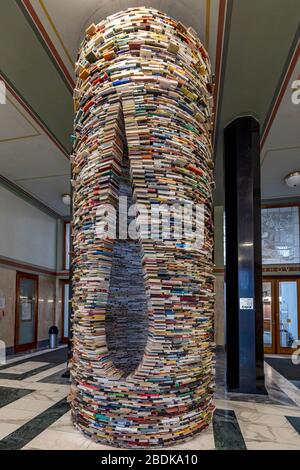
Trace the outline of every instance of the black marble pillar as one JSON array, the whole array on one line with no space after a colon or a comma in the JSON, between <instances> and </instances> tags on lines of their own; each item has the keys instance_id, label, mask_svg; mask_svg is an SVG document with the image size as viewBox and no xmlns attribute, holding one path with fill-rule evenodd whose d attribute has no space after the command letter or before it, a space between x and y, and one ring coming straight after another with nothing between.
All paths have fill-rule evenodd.
<instances>
[{"instance_id":1,"label":"black marble pillar","mask_svg":"<svg viewBox=\"0 0 300 470\"><path fill-rule=\"evenodd\" d=\"M261 235L261 212L260 173L260 134L258 122L251 116L238 118L228 125L225 131L225 206L226 232L226 323L227 345L227 385L229 390L241 393L265 393L263 365L263 321L262 288Z\"/></svg>"}]
</instances>

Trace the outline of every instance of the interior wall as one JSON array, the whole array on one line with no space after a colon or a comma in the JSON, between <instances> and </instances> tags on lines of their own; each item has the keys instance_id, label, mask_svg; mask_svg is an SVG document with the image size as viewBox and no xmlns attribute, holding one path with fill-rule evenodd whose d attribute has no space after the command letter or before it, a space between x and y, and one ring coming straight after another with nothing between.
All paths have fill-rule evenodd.
<instances>
[{"instance_id":1,"label":"interior wall","mask_svg":"<svg viewBox=\"0 0 300 470\"><path fill-rule=\"evenodd\" d=\"M64 264L64 224L63 220L57 220L56 235L57 242L56 249L56 270L59 271L63 271L65 267Z\"/></svg>"},{"instance_id":2,"label":"interior wall","mask_svg":"<svg viewBox=\"0 0 300 470\"><path fill-rule=\"evenodd\" d=\"M20 262L24 262L51 269L56 270L56 254L57 232L57 220L43 212L7 189L0 186L0 225L1 229L0 244L0 256L11 258Z\"/></svg>"},{"instance_id":3,"label":"interior wall","mask_svg":"<svg viewBox=\"0 0 300 470\"><path fill-rule=\"evenodd\" d=\"M55 323L56 287L56 273L58 260L62 260L63 254L59 258L58 251L58 245L63 251L63 231L58 227L59 221L31 204L16 194L1 186L0 187L0 299L5 302L4 308L0 309L0 340L5 342L8 353L12 353L15 341L16 276L17 272L28 272L38 275L39 293L38 320L38 342L39 346L46 344L49 327ZM14 265L5 265L7 257ZM49 274L43 273L44 269L49 270ZM35 269L29 265L34 265Z\"/></svg>"},{"instance_id":4,"label":"interior wall","mask_svg":"<svg viewBox=\"0 0 300 470\"><path fill-rule=\"evenodd\" d=\"M5 304L4 308L0 309L0 340L4 341L9 352L13 352L10 350L14 347L15 339L15 318L16 296L16 277L17 269L12 268L0 267L0 297L5 300ZM42 275L38 275L39 297L38 318L38 342L41 346L48 338L48 333L49 327L53 325L55 320L55 286L56 280L55 276L49 276L40 274Z\"/></svg>"},{"instance_id":5,"label":"interior wall","mask_svg":"<svg viewBox=\"0 0 300 470\"><path fill-rule=\"evenodd\" d=\"M16 270L0 267L0 297L5 300L5 304L4 308L0 309L0 340L4 341L7 348L13 347L14 343L15 329L15 308L16 286Z\"/></svg>"}]
</instances>

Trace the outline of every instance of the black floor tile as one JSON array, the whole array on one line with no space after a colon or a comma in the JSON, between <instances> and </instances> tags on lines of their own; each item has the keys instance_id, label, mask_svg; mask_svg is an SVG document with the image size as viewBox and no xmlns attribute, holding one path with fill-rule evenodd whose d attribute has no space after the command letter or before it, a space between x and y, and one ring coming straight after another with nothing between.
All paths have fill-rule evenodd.
<instances>
[{"instance_id":1,"label":"black floor tile","mask_svg":"<svg viewBox=\"0 0 300 470\"><path fill-rule=\"evenodd\" d=\"M286 416L286 418L296 431L300 434L300 417Z\"/></svg>"},{"instance_id":2,"label":"black floor tile","mask_svg":"<svg viewBox=\"0 0 300 470\"><path fill-rule=\"evenodd\" d=\"M62 377L62 376L65 371L66 370L61 370L61 371L46 377L40 380L39 382L45 383L58 384L66 385L70 385L70 378L66 378Z\"/></svg>"},{"instance_id":3,"label":"black floor tile","mask_svg":"<svg viewBox=\"0 0 300 470\"><path fill-rule=\"evenodd\" d=\"M29 394L33 392L34 390L25 389L19 388L4 387L0 386L0 408L5 406Z\"/></svg>"},{"instance_id":4,"label":"black floor tile","mask_svg":"<svg viewBox=\"0 0 300 470\"><path fill-rule=\"evenodd\" d=\"M217 409L214 414L213 425L215 444L216 450L246 450L246 445L239 426L235 413L231 410L227 410Z\"/></svg>"},{"instance_id":5,"label":"black floor tile","mask_svg":"<svg viewBox=\"0 0 300 470\"><path fill-rule=\"evenodd\" d=\"M66 398L65 398L52 406L42 413L34 418L0 441L0 450L20 450L27 444L41 433L57 420L63 415L68 412L70 408Z\"/></svg>"}]
</instances>

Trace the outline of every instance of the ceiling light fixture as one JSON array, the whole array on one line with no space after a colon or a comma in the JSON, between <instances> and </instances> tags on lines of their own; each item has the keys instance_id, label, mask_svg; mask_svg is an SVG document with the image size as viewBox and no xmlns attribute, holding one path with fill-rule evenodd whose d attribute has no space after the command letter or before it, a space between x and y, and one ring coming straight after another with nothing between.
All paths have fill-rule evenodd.
<instances>
[{"instance_id":1,"label":"ceiling light fixture","mask_svg":"<svg viewBox=\"0 0 300 470\"><path fill-rule=\"evenodd\" d=\"M66 206L70 207L71 203L71 198L70 194L63 194L62 197L62 201Z\"/></svg>"},{"instance_id":2,"label":"ceiling light fixture","mask_svg":"<svg viewBox=\"0 0 300 470\"><path fill-rule=\"evenodd\" d=\"M291 187L296 187L300 185L300 171L296 171L289 174L285 177L285 181L288 186Z\"/></svg>"}]
</instances>

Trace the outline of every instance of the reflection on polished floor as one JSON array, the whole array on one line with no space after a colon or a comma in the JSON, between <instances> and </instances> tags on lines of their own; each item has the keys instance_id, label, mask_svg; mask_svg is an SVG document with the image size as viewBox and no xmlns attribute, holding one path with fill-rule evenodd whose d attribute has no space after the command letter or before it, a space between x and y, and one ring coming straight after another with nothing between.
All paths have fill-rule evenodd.
<instances>
[{"instance_id":1,"label":"reflection on polished floor","mask_svg":"<svg viewBox=\"0 0 300 470\"><path fill-rule=\"evenodd\" d=\"M61 377L66 365L66 347L56 350L15 358L0 368L0 450L26 449L53 450L109 450L109 447L91 442L72 426L67 398L69 387L68 380ZM189 442L171 448L175 450L189 449L193 450L234 449L300 450L300 390L297 383L286 378L265 361L265 368L268 396L229 394L225 391L225 357L223 353L217 353L216 389L215 402L217 408L212 425L199 436ZM300 375L300 366L295 366L295 376Z\"/></svg>"}]
</instances>

